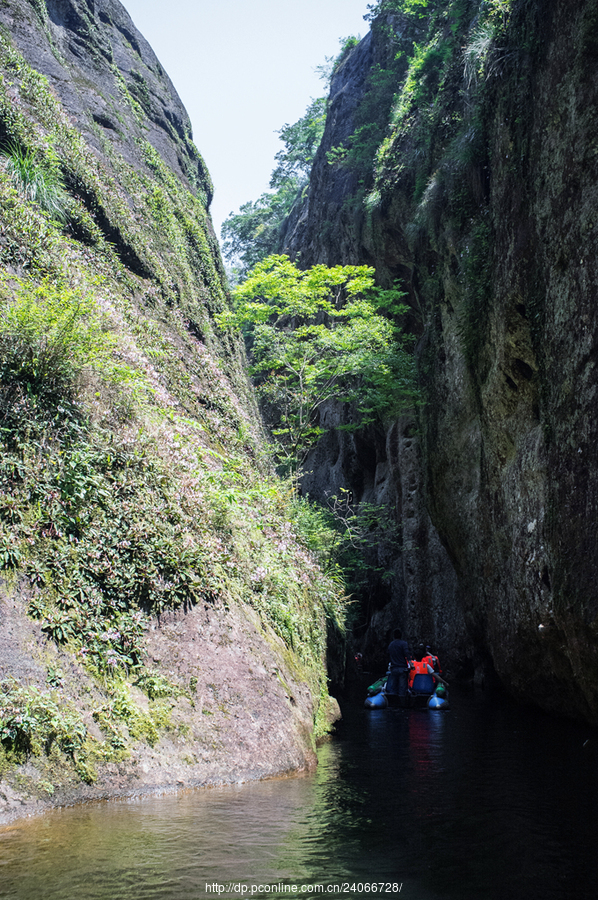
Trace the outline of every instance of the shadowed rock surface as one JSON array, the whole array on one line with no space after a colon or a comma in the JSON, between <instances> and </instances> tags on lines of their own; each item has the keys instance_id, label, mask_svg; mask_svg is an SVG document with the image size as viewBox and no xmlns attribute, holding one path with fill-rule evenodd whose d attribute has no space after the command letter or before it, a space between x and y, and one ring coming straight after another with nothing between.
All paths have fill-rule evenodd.
<instances>
[{"instance_id":1,"label":"shadowed rock surface","mask_svg":"<svg viewBox=\"0 0 598 900\"><path fill-rule=\"evenodd\" d=\"M395 440L406 428L393 423L387 433L327 438L314 453L305 488L320 496L328 482L354 490L357 498L389 503L401 525L417 535L418 550L398 553L393 568L413 573L414 607L406 605L406 582L394 576L382 609L373 614L364 647L384 644L389 623L399 620L408 634L436 639L440 654L468 659L470 671L495 673L514 695L550 710L598 723L597 493L598 481L596 394L597 288L596 217L598 178L595 131L598 97L595 70L597 2L513 2L510 16L493 45L487 40L479 75L472 75L471 59L481 59L478 24L483 5L471 2L462 18L448 7L436 38L450 48L449 62L421 83L420 112L391 129L366 208L359 204L350 223L340 214L328 239L323 222L331 209L351 204L324 153L341 142L349 124L334 119L335 100L346 86L360 97L370 43L353 51L338 72L331 93L332 113L312 178L313 192L286 246L305 263L374 263L382 285L398 277L410 294L423 401L411 443ZM389 30L378 29L373 40L389 40ZM400 22L390 34L395 41L405 32ZM416 502L406 510L407 483ZM429 593L431 573L435 573L437 590Z\"/></svg>"}]
</instances>

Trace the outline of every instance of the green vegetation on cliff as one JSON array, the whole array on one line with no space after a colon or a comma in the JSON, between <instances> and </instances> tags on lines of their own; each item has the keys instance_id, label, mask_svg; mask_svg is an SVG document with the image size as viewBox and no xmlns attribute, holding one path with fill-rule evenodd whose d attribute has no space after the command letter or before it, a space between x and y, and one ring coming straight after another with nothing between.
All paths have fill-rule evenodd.
<instances>
[{"instance_id":1,"label":"green vegetation on cliff","mask_svg":"<svg viewBox=\"0 0 598 900\"><path fill-rule=\"evenodd\" d=\"M404 77L397 83L384 140L379 144L374 159L374 181L365 205L370 221L379 221L381 209L390 198L401 198L403 227L413 252L427 239L436 251L447 228L459 237L459 249L451 266L458 271L455 292L461 295L457 310L465 358L472 370L479 358L487 321L493 224L488 215L490 175L487 121L490 117L494 87L514 53L506 50L512 0L456 0L450 3L429 2L413 5L383 0L376 9L382 23L393 22L393 13L401 12L412 20L403 27L415 36ZM425 304L436 296L440 283L432 266L422 280L420 300Z\"/></svg>"},{"instance_id":2,"label":"green vegetation on cliff","mask_svg":"<svg viewBox=\"0 0 598 900\"><path fill-rule=\"evenodd\" d=\"M248 605L258 613L265 634L277 635L316 701L313 717L321 728L327 692L326 621L342 631L342 588L334 576L323 576L286 486L269 473L250 389L245 379L243 347L233 331L217 329L214 317L228 309L227 288L207 207L208 185L186 188L147 141L139 140L136 164L126 161L97 128L103 155L92 152L43 76L30 67L5 36L0 36L0 421L0 564L8 589L27 600L30 615L41 622L42 630L95 678L98 692L92 712L102 737L89 734L75 714L58 725L55 711L64 701L59 678L50 692L28 692L11 681L0 682L0 770L27 757L62 753L84 780L94 781L94 764L126 757L134 740L153 744L170 724L158 700L144 642L152 618L165 611L199 604ZM148 694L148 708L139 707L131 695L133 682Z\"/></svg>"}]
</instances>

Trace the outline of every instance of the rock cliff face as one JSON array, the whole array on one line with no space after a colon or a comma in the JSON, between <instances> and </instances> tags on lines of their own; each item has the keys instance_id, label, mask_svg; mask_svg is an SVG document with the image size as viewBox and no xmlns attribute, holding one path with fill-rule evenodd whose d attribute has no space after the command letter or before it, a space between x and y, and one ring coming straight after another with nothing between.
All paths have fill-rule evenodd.
<instances>
[{"instance_id":1,"label":"rock cliff face","mask_svg":"<svg viewBox=\"0 0 598 900\"><path fill-rule=\"evenodd\" d=\"M309 266L315 262L329 264L329 260L344 259L349 264L355 263L363 249L359 242L362 214L361 210L349 210L344 201L356 192L359 180L349 168L327 166L326 153L347 140L356 128L355 113L366 92L367 77L375 61L373 37L369 33L350 53L332 79L325 135L317 153L317 161L312 170L307 201L293 213L283 227L284 231L281 241L284 249L301 255L304 265Z\"/></svg>"},{"instance_id":2,"label":"rock cliff face","mask_svg":"<svg viewBox=\"0 0 598 900\"><path fill-rule=\"evenodd\" d=\"M426 640L437 644L452 672L482 678L486 659L468 636L462 611L460 586L453 566L427 509L420 425L415 417L406 417L386 428L378 427L355 433L340 429L327 432L309 457L302 485L304 493L323 502L343 489L350 490L355 503L387 508L398 527L393 541L382 540L370 561L381 573L371 578L363 613L356 629L356 646L363 654L369 667L382 669L387 665L386 648L393 629L401 625L410 641ZM298 257L302 265L373 264L388 287L397 275L403 283L411 284L413 261L397 222L389 226L394 265L378 258L382 246L368 241L371 228L362 199L353 201L360 189L359 176L350 166L329 164L328 155L335 147L342 147L354 132L359 105L367 95L371 70L387 61L395 44L408 48L425 34L420 23L407 23L399 16L384 17L384 28L375 28L356 46L337 69L332 79L326 128L313 167L307 199L301 210L287 222L284 251ZM330 405L322 413L322 424L327 427L344 424L345 410ZM392 28L393 40L388 40L387 28Z\"/></svg>"},{"instance_id":3,"label":"rock cliff face","mask_svg":"<svg viewBox=\"0 0 598 900\"><path fill-rule=\"evenodd\" d=\"M183 182L194 189L202 189L209 203L212 192L210 176L192 140L191 124L187 113L172 83L148 43L136 28L125 8L116 0L24 0L4 4L0 17L1 22L33 68L47 76L69 114L86 140L98 153L104 154L101 138L106 138L128 162L140 169L147 169L138 146L141 138L148 141Z\"/></svg>"},{"instance_id":4,"label":"rock cliff face","mask_svg":"<svg viewBox=\"0 0 598 900\"><path fill-rule=\"evenodd\" d=\"M300 539L283 492L263 461L261 427L246 375L241 339L217 325L217 315L228 306L226 280L209 213L211 181L192 139L189 117L154 54L117 0L5 0L0 9L0 571L0 822L55 804L179 784L207 784L270 776L313 766L316 728L323 732L335 708L326 690L326 605L340 599Z\"/></svg>"},{"instance_id":5,"label":"rock cliff face","mask_svg":"<svg viewBox=\"0 0 598 900\"><path fill-rule=\"evenodd\" d=\"M404 607L404 583L395 578L388 604L372 621L371 632L396 617L411 634L421 633L425 609L430 621L425 633L438 638L441 652L449 650L438 623L452 621L454 648L495 672L514 695L552 710L598 722L596 548L597 437L596 394L596 212L598 172L594 126L598 99L594 68L598 3L516 2L503 5L502 20L488 21L488 5L455 3L432 23L427 48L410 69L419 79L396 87L401 104L378 159L376 174L358 229L318 249L321 221L336 186L320 200L312 193L306 221L288 244L306 262L374 261L382 284L401 278L412 299L422 403L409 453L387 451L403 426L392 424L384 439L362 438L360 470L371 472L367 494L381 500L392 484L390 502L404 518L398 485L412 484L421 528L444 548L430 558L421 539L412 566L418 586L436 571L440 608L421 590L413 612ZM314 457L319 489L328 480L355 485L355 441L346 437L342 454L321 446ZM326 149L339 144L332 119L314 174L314 184L326 184ZM332 111L345 74L339 69L331 94ZM361 68L358 47L343 68ZM403 551L394 568L409 566L409 554ZM388 472L377 491L375 471ZM338 250L350 243L346 260Z\"/></svg>"}]
</instances>

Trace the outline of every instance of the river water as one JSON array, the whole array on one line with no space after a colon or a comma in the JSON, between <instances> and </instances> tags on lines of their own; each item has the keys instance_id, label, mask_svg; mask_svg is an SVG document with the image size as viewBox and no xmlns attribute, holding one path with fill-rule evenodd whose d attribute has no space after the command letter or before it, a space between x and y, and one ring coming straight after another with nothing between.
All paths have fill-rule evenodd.
<instances>
[{"instance_id":1,"label":"river water","mask_svg":"<svg viewBox=\"0 0 598 900\"><path fill-rule=\"evenodd\" d=\"M500 696L451 691L451 711L365 710L361 703L347 704L336 737L321 748L316 774L245 785L91 804L60 810L0 829L0 897L22 900L194 900L207 897L287 897L356 896L371 893L414 900L595 900L598 895L597 825L598 821L598 735L588 728L517 707Z\"/></svg>"}]
</instances>

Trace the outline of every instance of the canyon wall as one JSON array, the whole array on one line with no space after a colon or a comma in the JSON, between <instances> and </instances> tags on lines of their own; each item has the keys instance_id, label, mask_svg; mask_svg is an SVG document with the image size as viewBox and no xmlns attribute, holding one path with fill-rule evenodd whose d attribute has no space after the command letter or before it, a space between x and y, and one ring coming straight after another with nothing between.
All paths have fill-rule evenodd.
<instances>
[{"instance_id":1,"label":"canyon wall","mask_svg":"<svg viewBox=\"0 0 598 900\"><path fill-rule=\"evenodd\" d=\"M394 577L372 616L363 647L382 645L390 622L400 622L408 635L433 639L452 666L469 659L472 671L495 673L512 694L550 710L598 722L596 546L597 441L596 388L596 219L598 176L595 127L598 87L594 77L598 3L515 0L505 4L451 3L439 12L431 2L425 39L421 38L422 21L396 12L400 4L386 3L368 38L348 55L332 81L329 123L315 164L309 201L287 235L287 250L300 254L301 264L355 262L372 263L383 286L398 278L409 296L422 402L410 422L391 423L378 433L330 438L315 451L304 489L322 496L327 484L343 486L394 509L400 525L417 536L388 565ZM381 55L404 47L411 62L403 82L398 77L393 112L371 176L356 203L354 186L346 193L328 153L352 132L351 105L345 93L372 91L372 41Z\"/></svg>"},{"instance_id":2,"label":"canyon wall","mask_svg":"<svg viewBox=\"0 0 598 900\"><path fill-rule=\"evenodd\" d=\"M228 288L209 212L212 187L182 103L157 58L117 0L9 0L0 4L0 775L0 822L59 803L176 786L222 783L269 776L314 766L316 735L326 733L337 708L327 692L326 639L328 627L342 631L341 590L321 572L292 515L287 488L272 476L239 336L218 323L218 314L229 308Z\"/></svg>"}]
</instances>

